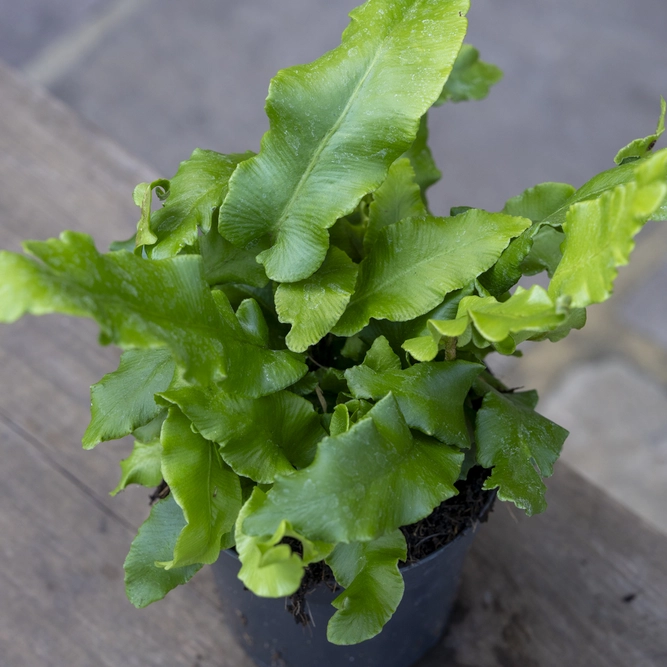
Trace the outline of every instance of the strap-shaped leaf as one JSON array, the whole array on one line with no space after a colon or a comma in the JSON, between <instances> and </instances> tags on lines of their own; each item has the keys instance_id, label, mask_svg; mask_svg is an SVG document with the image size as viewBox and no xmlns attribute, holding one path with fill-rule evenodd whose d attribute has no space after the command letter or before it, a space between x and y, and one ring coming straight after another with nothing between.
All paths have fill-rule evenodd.
<instances>
[{"instance_id":1,"label":"strap-shaped leaf","mask_svg":"<svg viewBox=\"0 0 667 667\"><path fill-rule=\"evenodd\" d=\"M441 94L434 106L439 106L448 101L456 102L481 100L487 97L492 86L499 82L503 77L502 70L493 64L487 63L479 59L479 51L471 45L464 43L456 60L451 74L445 85Z\"/></svg>"},{"instance_id":2,"label":"strap-shaped leaf","mask_svg":"<svg viewBox=\"0 0 667 667\"><path fill-rule=\"evenodd\" d=\"M190 421L176 408L172 408L162 428L161 442L163 447L162 472L174 498L182 510L187 523L176 540L172 558L158 563L167 570L199 563L209 564L216 561L220 552L221 539L234 525L241 507L241 489L238 476L221 460L217 446L192 430Z\"/></svg>"},{"instance_id":3,"label":"strap-shaped leaf","mask_svg":"<svg viewBox=\"0 0 667 667\"><path fill-rule=\"evenodd\" d=\"M408 219L383 229L369 254L361 264L355 292L347 309L333 330L336 335L350 336L364 328L371 318L383 318L398 321L410 320L437 306L447 293L462 288L495 263L511 239L519 235L532 223L527 219L474 209L452 218Z\"/></svg>"},{"instance_id":4,"label":"strap-shaped leaf","mask_svg":"<svg viewBox=\"0 0 667 667\"><path fill-rule=\"evenodd\" d=\"M569 184L556 182L545 182L529 188L519 195L507 200L502 212L511 215L527 218L534 222L542 222L566 203L575 193L575 188Z\"/></svg>"},{"instance_id":5,"label":"strap-shaped leaf","mask_svg":"<svg viewBox=\"0 0 667 667\"><path fill-rule=\"evenodd\" d=\"M618 267L627 264L630 254L634 247L633 238L661 205L667 194L667 148L646 158L617 167L617 171L632 169L631 178L593 198L572 205L567 212L563 228L566 236L563 248L563 255L549 287L549 293L553 298L564 297L570 299L573 307L584 308L590 304L605 301L611 294Z\"/></svg>"},{"instance_id":6,"label":"strap-shaped leaf","mask_svg":"<svg viewBox=\"0 0 667 667\"><path fill-rule=\"evenodd\" d=\"M148 487L157 487L162 480L161 462L162 456L162 446L160 440L157 439L147 443L136 441L131 455L120 462L121 472L121 478L117 487L109 494L114 496L131 484L137 484Z\"/></svg>"},{"instance_id":7,"label":"strap-shaped leaf","mask_svg":"<svg viewBox=\"0 0 667 667\"><path fill-rule=\"evenodd\" d=\"M259 399L243 398L214 387L204 390L190 387L161 393L163 398L177 405L205 438L220 445L222 458L236 473L250 478L260 483L272 483L277 474L289 474L297 467L305 467L310 464L314 456L317 443L325 436L317 414L309 401L288 391L279 392Z\"/></svg>"},{"instance_id":8,"label":"strap-shaped leaf","mask_svg":"<svg viewBox=\"0 0 667 667\"><path fill-rule=\"evenodd\" d=\"M408 425L449 444L454 444L464 448L470 446L470 441L463 408L464 401L475 379L483 369L482 365L464 361L420 363L405 370L395 368L377 371L365 361L364 364L348 369L345 374L351 391L356 398L379 400L392 391ZM381 347L392 353L385 338L377 338L367 356Z\"/></svg>"},{"instance_id":9,"label":"strap-shaped leaf","mask_svg":"<svg viewBox=\"0 0 667 667\"><path fill-rule=\"evenodd\" d=\"M140 184L135 192L135 199L142 209L142 217L138 227L138 245L153 246L146 249L152 258L156 259L176 256L184 246L192 246L197 240L199 227L206 233L211 229L214 212L221 204L226 194L229 179L239 163L252 157L254 153L224 155L210 150L195 149L190 158L181 163L174 177L168 181L163 179L150 184ZM165 190L161 197L164 201L163 208L151 212L151 192L156 185Z\"/></svg>"},{"instance_id":10,"label":"strap-shaped leaf","mask_svg":"<svg viewBox=\"0 0 667 667\"><path fill-rule=\"evenodd\" d=\"M406 541L399 529L372 541L337 545L327 559L327 563L332 569L336 579L346 590L331 603L337 610L327 626L327 637L330 642L340 645L351 645L365 641L379 634L400 603L404 590L403 578L398 567L398 561L406 559Z\"/></svg>"},{"instance_id":11,"label":"strap-shaped leaf","mask_svg":"<svg viewBox=\"0 0 667 667\"><path fill-rule=\"evenodd\" d=\"M199 249L203 261L205 278L210 285L217 285L227 283L240 283L258 288L267 286L268 280L262 266L256 261L254 252L238 248L222 237L216 229L212 228L209 232L199 238Z\"/></svg>"},{"instance_id":12,"label":"strap-shaped leaf","mask_svg":"<svg viewBox=\"0 0 667 667\"><path fill-rule=\"evenodd\" d=\"M255 487L251 496L239 513L235 534L236 546L242 566L238 576L249 590L261 597L277 598L291 595L298 590L304 573L304 568L310 563L320 561L330 554L335 545L318 542L312 542L294 530L287 521L282 521L276 530L272 535L259 537L246 534L243 527L246 519L264 508L267 502L267 496L259 487ZM282 543L285 537L299 540L302 545L302 555L295 553L288 544Z\"/></svg>"},{"instance_id":13,"label":"strap-shaped leaf","mask_svg":"<svg viewBox=\"0 0 667 667\"><path fill-rule=\"evenodd\" d=\"M291 323L292 327L286 339L287 347L296 352L302 352L322 339L336 323L344 311L354 290L358 270L358 266L341 249L331 246L321 267L310 277L298 282L280 284L275 293L275 303L279 319L284 323Z\"/></svg>"},{"instance_id":14,"label":"strap-shaped leaf","mask_svg":"<svg viewBox=\"0 0 667 667\"><path fill-rule=\"evenodd\" d=\"M344 433L321 441L314 462L307 468L284 477L278 477L268 496L270 502L245 520L244 528L249 534L270 535L284 519L309 539L332 543L372 540L401 526L411 524L427 516L444 500L456 494L454 483L458 478L464 454L427 436L411 433L394 397L390 394L374 406L366 416Z\"/></svg>"},{"instance_id":15,"label":"strap-shaped leaf","mask_svg":"<svg viewBox=\"0 0 667 667\"><path fill-rule=\"evenodd\" d=\"M25 243L26 250L43 261L42 265L18 254L0 252L0 321L12 322L27 312L38 315L56 312L95 319L100 326L102 343L114 343L123 348L145 348L168 347L188 380L195 380L205 385L226 379L238 392L250 395L262 395L277 391L294 383L308 371L306 365L291 352L265 349L249 342L226 298L220 291L212 293L203 279L201 260L197 255L187 255L156 261L148 261L124 251L99 254L89 236L65 231L59 239Z\"/></svg>"},{"instance_id":16,"label":"strap-shaped leaf","mask_svg":"<svg viewBox=\"0 0 667 667\"><path fill-rule=\"evenodd\" d=\"M374 199L369 208L369 216L367 229L364 238L364 247L366 254L371 249L382 229L406 218L417 217L425 217L427 212L421 196L421 191L419 186L416 182L415 172L408 158L400 158L391 166L387 178L374 194Z\"/></svg>"},{"instance_id":17,"label":"strap-shaped leaf","mask_svg":"<svg viewBox=\"0 0 667 667\"><path fill-rule=\"evenodd\" d=\"M166 570L155 563L172 559L176 542L186 524L182 510L171 495L153 505L149 518L141 526L132 544L124 565L126 594L131 603L138 608L143 608L154 602L162 599L171 590L179 585L187 583L202 566L198 564Z\"/></svg>"},{"instance_id":18,"label":"strap-shaped leaf","mask_svg":"<svg viewBox=\"0 0 667 667\"><path fill-rule=\"evenodd\" d=\"M168 350L162 349L149 349L147 350L129 350L123 353L117 370L107 375L98 383L91 387L91 422L83 436L83 447L89 450L101 442L121 438L154 419L162 408L155 403L154 394L167 389L174 375L175 363Z\"/></svg>"},{"instance_id":19,"label":"strap-shaped leaf","mask_svg":"<svg viewBox=\"0 0 667 667\"><path fill-rule=\"evenodd\" d=\"M665 131L665 118L667 111L667 102L662 96L661 101L661 111L655 133L644 138L636 139L619 151L614 160L616 164L620 165L627 161L635 160L646 156L654 147L658 140Z\"/></svg>"},{"instance_id":20,"label":"strap-shaped leaf","mask_svg":"<svg viewBox=\"0 0 667 667\"><path fill-rule=\"evenodd\" d=\"M435 162L428 144L429 133L428 126L428 114L424 114L421 120L418 132L415 140L411 146L404 154L410 161L415 173L416 181L420 187L425 202L425 193L428 188L440 180L442 174Z\"/></svg>"},{"instance_id":21,"label":"strap-shaped leaf","mask_svg":"<svg viewBox=\"0 0 667 667\"><path fill-rule=\"evenodd\" d=\"M498 488L498 497L502 500L510 501L531 515L546 510L545 492L546 488L541 477L549 477L553 471L553 464L557 460L568 432L534 411L537 398L535 391L516 394L502 394L490 388L477 415L476 435L477 459L482 467L493 468L491 476L485 481L484 489Z\"/></svg>"},{"instance_id":22,"label":"strap-shaped leaf","mask_svg":"<svg viewBox=\"0 0 667 667\"><path fill-rule=\"evenodd\" d=\"M410 147L417 134L419 120L438 97L456 59L467 25L468 0L371 0L351 13L351 23L342 36L342 44L313 63L283 70L272 80L266 107L271 129L263 138L260 155L240 165L230 181L229 192L220 212L220 233L238 246L245 246L262 238L272 246L257 255L272 280L291 283L311 276L323 262L328 246L328 230L338 219L352 212L361 198L381 185L391 164Z\"/></svg>"}]
</instances>

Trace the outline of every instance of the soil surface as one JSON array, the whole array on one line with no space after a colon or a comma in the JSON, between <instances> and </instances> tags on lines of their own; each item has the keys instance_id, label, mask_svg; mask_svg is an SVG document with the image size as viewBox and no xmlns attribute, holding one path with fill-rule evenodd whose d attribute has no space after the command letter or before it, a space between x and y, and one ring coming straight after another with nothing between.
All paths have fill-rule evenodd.
<instances>
[{"instance_id":1,"label":"soil surface","mask_svg":"<svg viewBox=\"0 0 667 667\"><path fill-rule=\"evenodd\" d=\"M482 486L490 471L478 467L470 469L467 480L463 480L456 483L459 494L445 501L426 518L414 524L401 528L407 542L407 558L401 567L413 564L433 553L455 539L458 535L479 522L487 522L491 509L484 516L480 515L494 492L482 490ZM333 590L338 587L331 570L322 560L307 567L299 590L286 600L286 610L293 615L297 623L307 625L311 622L305 597L323 582ZM284 541L290 545L294 551L300 553L302 545L297 541L287 537Z\"/></svg>"}]
</instances>

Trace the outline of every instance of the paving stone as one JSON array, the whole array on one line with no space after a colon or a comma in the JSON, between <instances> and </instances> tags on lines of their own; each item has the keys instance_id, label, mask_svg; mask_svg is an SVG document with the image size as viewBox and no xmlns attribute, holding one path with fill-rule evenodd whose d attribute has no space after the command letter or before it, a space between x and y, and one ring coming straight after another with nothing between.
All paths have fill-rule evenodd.
<instances>
[{"instance_id":1,"label":"paving stone","mask_svg":"<svg viewBox=\"0 0 667 667\"><path fill-rule=\"evenodd\" d=\"M40 52L47 45L84 22L104 7L112 4L112 0L0 0L0 58L14 66L20 66Z\"/></svg>"},{"instance_id":2,"label":"paving stone","mask_svg":"<svg viewBox=\"0 0 667 667\"><path fill-rule=\"evenodd\" d=\"M541 401L539 408L541 413L570 430L570 435L564 447L563 459L617 499L663 530L667 530L667 391L621 360L611 360L598 364L589 364L569 371L558 387Z\"/></svg>"},{"instance_id":3,"label":"paving stone","mask_svg":"<svg viewBox=\"0 0 667 667\"><path fill-rule=\"evenodd\" d=\"M451 205L465 204L498 209L507 198L540 181L558 179L578 184L597 171L613 165L612 159L620 145L654 130L667 57L663 29L667 21L667 4L662 0L589 0L583 8L578 0L549 1L521 0L477 0L470 11L470 41L481 48L484 57L502 66L508 74L485 103L446 106L432 112L432 144L444 173L443 182L432 190L433 209L444 214ZM152 0L109 35L71 71L51 86L55 93L167 176L198 145L225 151L256 149L267 125L262 106L269 80L278 68L309 60L336 45L347 22L346 13L358 0L283 0L252 0L243 3L215 0Z\"/></svg>"},{"instance_id":4,"label":"paving stone","mask_svg":"<svg viewBox=\"0 0 667 667\"><path fill-rule=\"evenodd\" d=\"M641 285L626 297L620 309L620 313L631 326L667 348L667 264L664 264L656 271L647 276Z\"/></svg>"}]
</instances>

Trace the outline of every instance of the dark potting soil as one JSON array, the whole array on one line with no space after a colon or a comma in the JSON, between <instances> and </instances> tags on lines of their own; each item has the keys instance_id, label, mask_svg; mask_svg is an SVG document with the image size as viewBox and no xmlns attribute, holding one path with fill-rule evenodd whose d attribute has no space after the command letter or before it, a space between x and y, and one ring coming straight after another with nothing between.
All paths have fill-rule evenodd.
<instances>
[{"instance_id":1,"label":"dark potting soil","mask_svg":"<svg viewBox=\"0 0 667 667\"><path fill-rule=\"evenodd\" d=\"M491 471L478 467L470 469L467 479L456 483L459 494L445 501L432 512L429 516L414 524L400 528L407 542L407 559L399 567L405 567L420 561L455 539L458 535L479 522L487 522L491 509L483 516L481 515L493 492L483 490L482 486ZM311 622L305 597L323 582L334 591L338 586L328 565L322 561L310 565L306 568L299 590L286 600L286 610L293 615L297 623L307 626ZM295 552L301 553L301 543L291 538L285 538L284 542L290 545Z\"/></svg>"}]
</instances>

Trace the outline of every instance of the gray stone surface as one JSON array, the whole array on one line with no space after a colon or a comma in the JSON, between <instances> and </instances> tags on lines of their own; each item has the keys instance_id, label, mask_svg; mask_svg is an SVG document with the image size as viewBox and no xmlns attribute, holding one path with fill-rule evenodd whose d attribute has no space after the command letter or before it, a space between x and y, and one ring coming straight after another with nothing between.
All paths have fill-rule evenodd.
<instances>
[{"instance_id":1,"label":"gray stone surface","mask_svg":"<svg viewBox=\"0 0 667 667\"><path fill-rule=\"evenodd\" d=\"M643 283L626 298L620 309L622 315L629 325L648 336L656 342L667 348L667 264L663 264L657 271L651 273L644 279Z\"/></svg>"},{"instance_id":2,"label":"gray stone surface","mask_svg":"<svg viewBox=\"0 0 667 667\"><path fill-rule=\"evenodd\" d=\"M112 0L0 0L0 58L13 65L21 65L35 56L51 43L93 17L96 12L111 4Z\"/></svg>"},{"instance_id":3,"label":"gray stone surface","mask_svg":"<svg viewBox=\"0 0 667 667\"><path fill-rule=\"evenodd\" d=\"M612 360L596 364L589 364L569 372L558 388L540 403L540 413L569 429L571 433L565 445L562 458L593 482L601 486L616 499L630 507L662 530L667 531L667 483L667 391L622 361Z\"/></svg>"}]
</instances>

